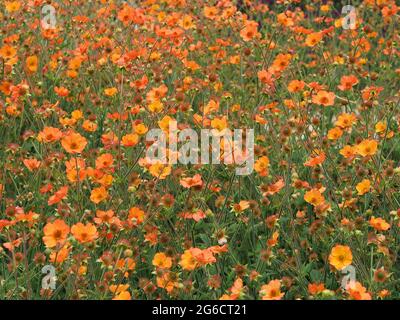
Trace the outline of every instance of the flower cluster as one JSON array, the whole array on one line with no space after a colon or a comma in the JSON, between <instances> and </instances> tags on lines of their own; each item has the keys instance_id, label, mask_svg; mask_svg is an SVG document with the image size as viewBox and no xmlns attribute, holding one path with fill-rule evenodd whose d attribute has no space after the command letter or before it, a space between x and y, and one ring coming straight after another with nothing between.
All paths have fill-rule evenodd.
<instances>
[{"instance_id":1,"label":"flower cluster","mask_svg":"<svg viewBox=\"0 0 400 320\"><path fill-rule=\"evenodd\" d=\"M0 298L9 299L346 299L374 299L399 298L400 203L400 45L399 26L400 8L394 0L364 0L357 3L354 28L344 28L340 1L157 0L127 1L105 0L3 0L0 9ZM152 129L160 129L170 141L170 122L176 123L176 131L211 129L219 133L233 129L254 130L254 169L249 175L237 175L233 163L194 163L153 161L145 155L155 142L145 138ZM43 286L41 269L48 264L54 267L58 279L54 289ZM184 151L165 147L165 158L185 158ZM224 140L206 149L219 148L224 159ZM44 5L54 8L43 16ZM346 274L350 267L355 269L355 275ZM55 24L42 23L47 18Z\"/></svg>"}]
</instances>

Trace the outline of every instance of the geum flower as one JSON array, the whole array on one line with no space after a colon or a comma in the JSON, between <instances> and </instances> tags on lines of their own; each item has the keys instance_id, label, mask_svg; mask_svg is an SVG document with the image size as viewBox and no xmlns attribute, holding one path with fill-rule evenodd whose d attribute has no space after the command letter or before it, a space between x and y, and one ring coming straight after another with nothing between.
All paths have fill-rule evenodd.
<instances>
[{"instance_id":1,"label":"geum flower","mask_svg":"<svg viewBox=\"0 0 400 320\"><path fill-rule=\"evenodd\" d=\"M348 246L339 245L335 245L337 246L333 247L329 256L329 263L338 270L341 270L348 266L352 263L353 258L351 250Z\"/></svg>"},{"instance_id":2,"label":"geum flower","mask_svg":"<svg viewBox=\"0 0 400 320\"><path fill-rule=\"evenodd\" d=\"M79 133L71 132L62 138L61 143L63 148L69 153L73 154L77 154L81 153L86 146L87 145L87 141L85 137L81 136Z\"/></svg>"},{"instance_id":3,"label":"geum flower","mask_svg":"<svg viewBox=\"0 0 400 320\"><path fill-rule=\"evenodd\" d=\"M71 232L77 241L81 243L86 243L94 241L98 236L97 229L93 224L89 223L88 222L85 226L83 223L80 222L71 227Z\"/></svg>"},{"instance_id":4,"label":"geum flower","mask_svg":"<svg viewBox=\"0 0 400 320\"><path fill-rule=\"evenodd\" d=\"M62 220L58 219L53 222L47 223L44 228L43 230L44 234L43 239L42 237L44 243L47 248L52 248L58 245L64 245L67 239L68 233L69 235L70 230L69 226Z\"/></svg>"}]
</instances>

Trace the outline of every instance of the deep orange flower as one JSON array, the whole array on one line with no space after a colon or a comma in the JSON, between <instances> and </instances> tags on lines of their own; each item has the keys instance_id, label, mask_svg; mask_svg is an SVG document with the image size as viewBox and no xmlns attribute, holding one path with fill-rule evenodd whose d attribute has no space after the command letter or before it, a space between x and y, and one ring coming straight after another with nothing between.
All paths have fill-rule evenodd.
<instances>
[{"instance_id":1,"label":"deep orange flower","mask_svg":"<svg viewBox=\"0 0 400 320\"><path fill-rule=\"evenodd\" d=\"M317 166L318 165L323 163L326 159L326 154L323 152L317 151L318 155L309 157L309 160L304 163L304 166L313 167Z\"/></svg>"},{"instance_id":2,"label":"deep orange flower","mask_svg":"<svg viewBox=\"0 0 400 320\"><path fill-rule=\"evenodd\" d=\"M18 11L21 7L21 2L19 1L5 1L5 7L7 11L11 13L14 12Z\"/></svg>"},{"instance_id":3,"label":"deep orange flower","mask_svg":"<svg viewBox=\"0 0 400 320\"><path fill-rule=\"evenodd\" d=\"M113 222L114 218L114 211L112 210L102 211L104 210L97 210L96 213L96 217L93 219L96 224L111 223Z\"/></svg>"},{"instance_id":4,"label":"deep orange flower","mask_svg":"<svg viewBox=\"0 0 400 320\"><path fill-rule=\"evenodd\" d=\"M48 198L48 204L49 206L54 204L58 203L66 197L68 192L68 186L64 186L59 189L59 190L55 192L55 194Z\"/></svg>"},{"instance_id":5,"label":"deep orange flower","mask_svg":"<svg viewBox=\"0 0 400 320\"><path fill-rule=\"evenodd\" d=\"M325 285L322 283L311 283L309 284L308 285L308 290L311 295L316 295L320 293L325 290Z\"/></svg>"},{"instance_id":6,"label":"deep orange flower","mask_svg":"<svg viewBox=\"0 0 400 320\"><path fill-rule=\"evenodd\" d=\"M188 249L181 255L181 259L179 263L185 271L186 270L191 271L195 269L199 264L197 260L194 256L192 252L192 250Z\"/></svg>"},{"instance_id":7,"label":"deep orange flower","mask_svg":"<svg viewBox=\"0 0 400 320\"><path fill-rule=\"evenodd\" d=\"M63 87L55 87L54 89L55 93L61 97L67 97L69 94L69 90L67 88Z\"/></svg>"},{"instance_id":8,"label":"deep orange flower","mask_svg":"<svg viewBox=\"0 0 400 320\"><path fill-rule=\"evenodd\" d=\"M350 283L347 289L348 292L350 296L351 297L356 300L371 300L372 298L370 293L368 293L366 289L360 282L356 281L357 282Z\"/></svg>"},{"instance_id":9,"label":"deep orange flower","mask_svg":"<svg viewBox=\"0 0 400 320\"><path fill-rule=\"evenodd\" d=\"M346 145L341 149L339 153L344 157L349 159L355 157L356 153L356 148L352 146L348 145Z\"/></svg>"}]
</instances>

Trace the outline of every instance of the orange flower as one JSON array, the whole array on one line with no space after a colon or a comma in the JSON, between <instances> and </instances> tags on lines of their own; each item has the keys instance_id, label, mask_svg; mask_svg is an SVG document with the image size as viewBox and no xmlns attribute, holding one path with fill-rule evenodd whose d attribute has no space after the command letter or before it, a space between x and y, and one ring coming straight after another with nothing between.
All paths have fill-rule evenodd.
<instances>
[{"instance_id":1,"label":"orange flower","mask_svg":"<svg viewBox=\"0 0 400 320\"><path fill-rule=\"evenodd\" d=\"M270 86L273 86L274 83L273 74L269 72L266 70L263 70L259 71L257 75L258 75L259 80L263 83Z\"/></svg>"},{"instance_id":2,"label":"orange flower","mask_svg":"<svg viewBox=\"0 0 400 320\"><path fill-rule=\"evenodd\" d=\"M304 200L308 203L312 204L313 206L317 206L324 202L325 200L323 196L320 191L316 189L313 189L305 193L304 198Z\"/></svg>"},{"instance_id":3,"label":"orange flower","mask_svg":"<svg viewBox=\"0 0 400 320\"><path fill-rule=\"evenodd\" d=\"M108 88L104 89L104 92L106 96L110 96L111 97L115 95L118 91L117 88L113 87L112 88Z\"/></svg>"},{"instance_id":4,"label":"orange flower","mask_svg":"<svg viewBox=\"0 0 400 320\"><path fill-rule=\"evenodd\" d=\"M179 283L177 280L177 275L174 273L170 272L166 272L159 276L158 276L156 280L157 284L158 287L161 288L165 289L168 293L171 293L174 289L179 287Z\"/></svg>"},{"instance_id":5,"label":"orange flower","mask_svg":"<svg viewBox=\"0 0 400 320\"><path fill-rule=\"evenodd\" d=\"M306 40L305 42L307 46L312 47L319 43L322 39L322 33L318 32L314 32L316 33L312 33L308 35L307 34Z\"/></svg>"},{"instance_id":6,"label":"orange flower","mask_svg":"<svg viewBox=\"0 0 400 320\"><path fill-rule=\"evenodd\" d=\"M54 221L54 222L46 224L43 230L44 234L43 238L42 238L44 243L47 248L52 248L58 245L63 245L67 239L68 233L69 235L70 230L69 226L62 220L58 219Z\"/></svg>"},{"instance_id":7,"label":"orange flower","mask_svg":"<svg viewBox=\"0 0 400 320\"><path fill-rule=\"evenodd\" d=\"M123 291L119 293L111 300L131 300L132 298L131 299L131 294L127 291Z\"/></svg>"},{"instance_id":8,"label":"orange flower","mask_svg":"<svg viewBox=\"0 0 400 320\"><path fill-rule=\"evenodd\" d=\"M4 46L0 48L0 57L7 60L7 59L11 59L16 55L17 51L15 48L9 45L4 45Z\"/></svg>"},{"instance_id":9,"label":"orange flower","mask_svg":"<svg viewBox=\"0 0 400 320\"><path fill-rule=\"evenodd\" d=\"M232 205L234 213L240 213L249 208L250 206L250 205L249 201L245 201L243 200L238 203Z\"/></svg>"},{"instance_id":10,"label":"orange flower","mask_svg":"<svg viewBox=\"0 0 400 320\"><path fill-rule=\"evenodd\" d=\"M356 190L358 191L358 195L363 195L369 192L371 188L371 184L370 180L366 179L363 180L363 181L358 184L357 183Z\"/></svg>"},{"instance_id":11,"label":"orange flower","mask_svg":"<svg viewBox=\"0 0 400 320\"><path fill-rule=\"evenodd\" d=\"M148 130L148 128L142 123L140 123L135 125L134 124L133 128L136 134L140 135L144 135Z\"/></svg>"},{"instance_id":12,"label":"orange flower","mask_svg":"<svg viewBox=\"0 0 400 320\"><path fill-rule=\"evenodd\" d=\"M36 160L38 159L32 158L34 159L24 159L23 161L24 165L28 168L29 171L33 171L39 168L41 164L41 161Z\"/></svg>"},{"instance_id":13,"label":"orange flower","mask_svg":"<svg viewBox=\"0 0 400 320\"><path fill-rule=\"evenodd\" d=\"M336 127L334 128L329 130L327 136L329 140L336 140L340 138L343 134L343 130L338 127Z\"/></svg>"},{"instance_id":14,"label":"orange flower","mask_svg":"<svg viewBox=\"0 0 400 320\"><path fill-rule=\"evenodd\" d=\"M50 257L50 259L49 259L51 263L58 263L60 264L64 262L68 257L71 250L68 241L62 248L56 251L51 252Z\"/></svg>"},{"instance_id":15,"label":"orange flower","mask_svg":"<svg viewBox=\"0 0 400 320\"><path fill-rule=\"evenodd\" d=\"M244 41L248 42L249 41L256 37L259 34L257 30L258 26L258 23L254 21L250 20L245 22L245 27L240 31L240 35Z\"/></svg>"},{"instance_id":16,"label":"orange flower","mask_svg":"<svg viewBox=\"0 0 400 320\"><path fill-rule=\"evenodd\" d=\"M356 146L356 152L360 155L364 157L369 156L371 156L375 154L377 150L378 144L379 143L375 140L370 140L366 139L368 140L363 140L361 143Z\"/></svg>"},{"instance_id":17,"label":"orange flower","mask_svg":"<svg viewBox=\"0 0 400 320\"><path fill-rule=\"evenodd\" d=\"M57 128L51 127L45 127L38 135L37 139L39 140L37 141L48 143L54 142L60 140L62 136L62 132Z\"/></svg>"},{"instance_id":18,"label":"orange flower","mask_svg":"<svg viewBox=\"0 0 400 320\"><path fill-rule=\"evenodd\" d=\"M26 62L26 66L27 70L31 73L33 73L37 72L38 68L38 58L35 54L35 56L31 56L27 57Z\"/></svg>"},{"instance_id":19,"label":"orange flower","mask_svg":"<svg viewBox=\"0 0 400 320\"><path fill-rule=\"evenodd\" d=\"M261 295L262 300L281 300L281 299L284 295L285 294L281 292L281 284L280 280L274 279L276 280L272 280L267 284L262 286L260 292L259 290L260 297Z\"/></svg>"},{"instance_id":20,"label":"orange flower","mask_svg":"<svg viewBox=\"0 0 400 320\"><path fill-rule=\"evenodd\" d=\"M172 259L164 254L165 253L159 252L161 253L156 253L152 261L152 264L157 267L163 269L170 269L172 266Z\"/></svg>"},{"instance_id":21,"label":"orange flower","mask_svg":"<svg viewBox=\"0 0 400 320\"><path fill-rule=\"evenodd\" d=\"M375 218L373 215L370 219L369 223L372 227L378 231L385 231L389 229L390 228L390 224L385 221L384 219L380 218L381 217Z\"/></svg>"},{"instance_id":22,"label":"orange flower","mask_svg":"<svg viewBox=\"0 0 400 320\"><path fill-rule=\"evenodd\" d=\"M370 300L372 299L371 294L367 292L366 288L359 282L358 281L356 282L351 282L347 288L347 291L352 298L356 300Z\"/></svg>"},{"instance_id":23,"label":"orange flower","mask_svg":"<svg viewBox=\"0 0 400 320\"><path fill-rule=\"evenodd\" d=\"M55 87L54 90L57 95L61 97L67 97L69 94L69 90L67 88L63 87Z\"/></svg>"},{"instance_id":24,"label":"orange flower","mask_svg":"<svg viewBox=\"0 0 400 320\"><path fill-rule=\"evenodd\" d=\"M132 207L129 211L129 213L128 218L133 221L135 225L141 224L144 221L145 213L144 211L136 207Z\"/></svg>"},{"instance_id":25,"label":"orange flower","mask_svg":"<svg viewBox=\"0 0 400 320\"><path fill-rule=\"evenodd\" d=\"M188 249L181 255L181 259L179 263L185 271L186 270L191 271L195 269L198 265L198 261L195 258L192 252L192 250Z\"/></svg>"},{"instance_id":26,"label":"orange flower","mask_svg":"<svg viewBox=\"0 0 400 320\"><path fill-rule=\"evenodd\" d=\"M335 95L333 92L329 92L322 90L321 90L315 95L313 95L312 100L312 102L318 105L322 105L326 107L326 106L330 106L334 105Z\"/></svg>"},{"instance_id":27,"label":"orange flower","mask_svg":"<svg viewBox=\"0 0 400 320\"><path fill-rule=\"evenodd\" d=\"M97 229L93 224L89 223L88 222L85 226L83 223L80 222L71 227L71 232L75 238L75 239L81 243L86 243L94 241L98 236Z\"/></svg>"},{"instance_id":28,"label":"orange flower","mask_svg":"<svg viewBox=\"0 0 400 320\"><path fill-rule=\"evenodd\" d=\"M355 86L359 82L357 78L353 75L349 75L351 76L342 76L340 85L338 85L338 88L342 91L351 90L353 86Z\"/></svg>"},{"instance_id":29,"label":"orange flower","mask_svg":"<svg viewBox=\"0 0 400 320\"><path fill-rule=\"evenodd\" d=\"M337 126L343 129L351 127L356 121L357 120L356 116L353 113L351 114L344 113L340 115L339 116L335 124Z\"/></svg>"},{"instance_id":30,"label":"orange flower","mask_svg":"<svg viewBox=\"0 0 400 320\"><path fill-rule=\"evenodd\" d=\"M189 188L199 186L201 187L203 183L202 179L200 174L196 174L195 176L181 179L180 182L181 185L185 188Z\"/></svg>"},{"instance_id":31,"label":"orange flower","mask_svg":"<svg viewBox=\"0 0 400 320\"><path fill-rule=\"evenodd\" d=\"M304 90L303 89L305 85L304 81L298 80L293 80L289 83L288 87L288 91L292 93L298 92L302 90Z\"/></svg>"},{"instance_id":32,"label":"orange flower","mask_svg":"<svg viewBox=\"0 0 400 320\"><path fill-rule=\"evenodd\" d=\"M316 295L320 293L325 290L325 287L323 283L311 283L309 284L308 285L308 290L311 295Z\"/></svg>"},{"instance_id":33,"label":"orange flower","mask_svg":"<svg viewBox=\"0 0 400 320\"><path fill-rule=\"evenodd\" d=\"M163 164L159 162L152 164L149 169L149 172L155 177L161 180L165 179L166 177L170 175L171 171L171 166L168 166Z\"/></svg>"},{"instance_id":34,"label":"orange flower","mask_svg":"<svg viewBox=\"0 0 400 320\"><path fill-rule=\"evenodd\" d=\"M313 156L309 158L309 160L304 163L304 166L313 167L323 163L326 159L326 155L324 152L318 151L317 152L318 156Z\"/></svg>"},{"instance_id":35,"label":"orange flower","mask_svg":"<svg viewBox=\"0 0 400 320\"><path fill-rule=\"evenodd\" d=\"M341 149L339 153L344 157L347 158L351 158L355 157L356 153L356 148L349 145L347 145Z\"/></svg>"},{"instance_id":36,"label":"orange flower","mask_svg":"<svg viewBox=\"0 0 400 320\"><path fill-rule=\"evenodd\" d=\"M254 170L262 176L267 176L269 171L268 169L269 167L269 158L266 156L262 156L255 162L254 166Z\"/></svg>"},{"instance_id":37,"label":"orange flower","mask_svg":"<svg viewBox=\"0 0 400 320\"><path fill-rule=\"evenodd\" d=\"M97 210L96 213L96 217L93 219L96 224L111 223L114 219L114 211L112 210L102 211L104 210Z\"/></svg>"},{"instance_id":38,"label":"orange flower","mask_svg":"<svg viewBox=\"0 0 400 320\"><path fill-rule=\"evenodd\" d=\"M22 242L22 238L17 238L19 239L16 239L10 242L7 242L3 243L3 246L7 249L12 252L13 250L14 252L14 249L19 247L20 246Z\"/></svg>"},{"instance_id":39,"label":"orange flower","mask_svg":"<svg viewBox=\"0 0 400 320\"><path fill-rule=\"evenodd\" d=\"M336 246L332 248L329 258L329 263L338 270L341 270L348 266L352 263L353 258L351 250L348 246L338 245L336 245Z\"/></svg>"},{"instance_id":40,"label":"orange flower","mask_svg":"<svg viewBox=\"0 0 400 320\"><path fill-rule=\"evenodd\" d=\"M103 154L98 157L97 158L95 163L96 165L96 169L100 169L98 170L110 168L113 164L114 160L112 154L108 153L104 154Z\"/></svg>"},{"instance_id":41,"label":"orange flower","mask_svg":"<svg viewBox=\"0 0 400 320\"><path fill-rule=\"evenodd\" d=\"M87 144L87 139L82 136L78 133L72 132L62 138L61 143L64 149L69 153L73 154L77 154L81 153L86 146Z\"/></svg>"},{"instance_id":42,"label":"orange flower","mask_svg":"<svg viewBox=\"0 0 400 320\"><path fill-rule=\"evenodd\" d=\"M6 10L11 13L11 12L15 12L19 10L21 6L21 3L18 1L6 1L5 4Z\"/></svg>"},{"instance_id":43,"label":"orange flower","mask_svg":"<svg viewBox=\"0 0 400 320\"><path fill-rule=\"evenodd\" d=\"M218 10L217 7L213 6L207 7L209 6L204 6L203 12L204 10L204 16L209 19L214 19L216 18L218 14Z\"/></svg>"},{"instance_id":44,"label":"orange flower","mask_svg":"<svg viewBox=\"0 0 400 320\"><path fill-rule=\"evenodd\" d=\"M79 181L83 181L86 177L87 173L87 171L85 168L85 160L81 158L73 158L65 162L66 169L66 173L67 177L70 182L75 182L79 180Z\"/></svg>"},{"instance_id":45,"label":"orange flower","mask_svg":"<svg viewBox=\"0 0 400 320\"><path fill-rule=\"evenodd\" d=\"M125 147L130 147L134 146L139 142L139 138L138 134L126 134L128 135L124 135L121 139L121 144Z\"/></svg>"},{"instance_id":46,"label":"orange flower","mask_svg":"<svg viewBox=\"0 0 400 320\"><path fill-rule=\"evenodd\" d=\"M273 195L279 192L285 185L285 183L283 179L282 178L280 179L274 183L271 184L267 186L267 190L263 193L263 196Z\"/></svg>"},{"instance_id":47,"label":"orange flower","mask_svg":"<svg viewBox=\"0 0 400 320\"><path fill-rule=\"evenodd\" d=\"M66 197L68 192L68 186L64 186L59 189L59 190L55 192L55 194L48 198L48 204L49 206L54 204L58 203Z\"/></svg>"},{"instance_id":48,"label":"orange flower","mask_svg":"<svg viewBox=\"0 0 400 320\"><path fill-rule=\"evenodd\" d=\"M90 200L96 204L100 203L102 201L107 199L108 195L108 191L102 186L98 188L96 188L91 191Z\"/></svg>"},{"instance_id":49,"label":"orange flower","mask_svg":"<svg viewBox=\"0 0 400 320\"><path fill-rule=\"evenodd\" d=\"M109 288L110 292L114 294L118 294L122 292L127 291L129 288L129 284L121 284L117 285L110 285Z\"/></svg>"}]
</instances>

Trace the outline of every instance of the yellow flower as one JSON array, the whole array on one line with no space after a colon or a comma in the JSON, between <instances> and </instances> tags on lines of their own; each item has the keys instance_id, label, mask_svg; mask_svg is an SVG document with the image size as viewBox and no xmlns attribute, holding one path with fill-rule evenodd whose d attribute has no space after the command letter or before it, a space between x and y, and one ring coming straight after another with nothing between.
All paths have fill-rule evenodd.
<instances>
[{"instance_id":1,"label":"yellow flower","mask_svg":"<svg viewBox=\"0 0 400 320\"><path fill-rule=\"evenodd\" d=\"M162 111L163 109L163 103L161 101L157 100L156 100L150 104L149 105L148 107L150 111L154 113L158 113Z\"/></svg>"},{"instance_id":2,"label":"yellow flower","mask_svg":"<svg viewBox=\"0 0 400 320\"><path fill-rule=\"evenodd\" d=\"M35 54L34 56L31 56L27 57L26 62L26 66L27 70L31 73L33 73L37 72L38 68L38 58Z\"/></svg>"},{"instance_id":3,"label":"yellow flower","mask_svg":"<svg viewBox=\"0 0 400 320\"><path fill-rule=\"evenodd\" d=\"M113 87L112 88L108 88L104 89L104 92L106 96L110 96L111 97L115 95L118 91L117 88Z\"/></svg>"},{"instance_id":4,"label":"yellow flower","mask_svg":"<svg viewBox=\"0 0 400 320\"><path fill-rule=\"evenodd\" d=\"M5 4L6 10L11 13L11 12L15 12L19 10L21 6L21 3L18 1L6 1Z\"/></svg>"},{"instance_id":5,"label":"yellow flower","mask_svg":"<svg viewBox=\"0 0 400 320\"><path fill-rule=\"evenodd\" d=\"M347 246L340 245L336 245L336 246L332 248L329 258L329 263L338 270L341 270L348 266L352 263L352 258L353 260L351 249Z\"/></svg>"},{"instance_id":6,"label":"yellow flower","mask_svg":"<svg viewBox=\"0 0 400 320\"><path fill-rule=\"evenodd\" d=\"M161 252L157 253L156 253L152 261L152 264L157 267L160 268L164 269L168 269L172 267L172 259Z\"/></svg>"},{"instance_id":7,"label":"yellow flower","mask_svg":"<svg viewBox=\"0 0 400 320\"><path fill-rule=\"evenodd\" d=\"M364 157L369 156L371 156L375 154L377 150L378 144L379 143L375 140L370 140L366 139L368 140L363 140L361 143L356 146L356 150L358 154Z\"/></svg>"},{"instance_id":8,"label":"yellow flower","mask_svg":"<svg viewBox=\"0 0 400 320\"><path fill-rule=\"evenodd\" d=\"M304 200L308 203L313 204L311 205L316 206L324 202L325 200L323 196L320 191L316 189L313 189L309 191L304 195Z\"/></svg>"},{"instance_id":9,"label":"yellow flower","mask_svg":"<svg viewBox=\"0 0 400 320\"><path fill-rule=\"evenodd\" d=\"M363 181L357 184L356 189L358 191L358 195L363 195L369 192L371 188L371 184L370 180L366 179L363 180Z\"/></svg>"}]
</instances>

